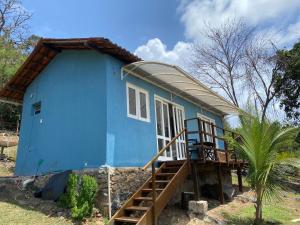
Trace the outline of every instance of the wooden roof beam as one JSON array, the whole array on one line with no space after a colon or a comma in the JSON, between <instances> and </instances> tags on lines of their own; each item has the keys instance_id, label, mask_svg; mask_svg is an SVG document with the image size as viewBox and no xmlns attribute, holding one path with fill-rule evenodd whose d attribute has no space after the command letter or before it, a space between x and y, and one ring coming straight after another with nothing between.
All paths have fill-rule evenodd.
<instances>
[{"instance_id":1,"label":"wooden roof beam","mask_svg":"<svg viewBox=\"0 0 300 225\"><path fill-rule=\"evenodd\" d=\"M49 49L57 53L61 53L61 49L55 47L48 43L43 43L43 47L44 46Z\"/></svg>"}]
</instances>

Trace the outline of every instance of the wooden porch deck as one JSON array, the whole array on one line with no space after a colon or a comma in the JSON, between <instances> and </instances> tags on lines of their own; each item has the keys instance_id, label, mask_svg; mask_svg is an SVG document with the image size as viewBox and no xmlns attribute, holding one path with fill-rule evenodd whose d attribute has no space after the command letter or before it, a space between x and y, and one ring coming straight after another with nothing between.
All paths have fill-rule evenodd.
<instances>
[{"instance_id":1,"label":"wooden porch deck","mask_svg":"<svg viewBox=\"0 0 300 225\"><path fill-rule=\"evenodd\" d=\"M109 221L109 225L123 224L150 225L155 225L158 217L171 198L176 188L184 183L189 174L192 177L194 186L194 196L195 200L200 200L200 195L199 180L198 173L199 169L211 166L217 172L219 188L219 199L222 204L224 203L222 168L232 169L236 169L238 176L239 190L242 191L242 184L241 169L248 163L241 159L235 150L230 148L225 138L226 133L229 133L233 139L240 137L238 135L199 118L185 120L185 128L181 131L146 164L143 169L145 170L151 167L152 173L151 177L144 183L138 191L134 193ZM178 139L182 139L183 135L185 138L185 160L175 160L162 162L158 161L159 157L171 149ZM196 130L190 130L188 123L192 121L196 122L197 126ZM217 149L219 142L223 142L224 149ZM222 135L217 135L220 131L221 128ZM157 169L157 162L159 166Z\"/></svg>"}]
</instances>

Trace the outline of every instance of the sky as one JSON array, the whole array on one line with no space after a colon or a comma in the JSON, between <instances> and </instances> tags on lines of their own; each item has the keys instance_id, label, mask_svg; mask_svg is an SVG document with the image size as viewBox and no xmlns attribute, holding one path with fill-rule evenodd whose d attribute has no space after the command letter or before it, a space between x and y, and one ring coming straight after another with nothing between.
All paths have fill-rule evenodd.
<instances>
[{"instance_id":1,"label":"sky","mask_svg":"<svg viewBox=\"0 0 300 225\"><path fill-rule=\"evenodd\" d=\"M105 37L136 54L146 60L156 60L183 66L190 53L190 47L193 42L201 43L203 39L202 33L205 23L216 25L230 18L237 18L241 17L249 24L256 27L259 32L269 32L273 34L279 47L291 47L295 41L299 40L300 34L300 0L83 0L23 0L23 6L33 14L30 26L32 33L44 37L62 38L81 37Z\"/></svg>"},{"instance_id":2,"label":"sky","mask_svg":"<svg viewBox=\"0 0 300 225\"><path fill-rule=\"evenodd\" d=\"M160 61L180 66L189 71L188 62L191 52L191 44L196 43L206 43L203 34L206 24L217 26L223 22L233 18L241 18L249 25L255 27L258 33L270 35L278 48L291 48L296 41L300 40L300 0L42 0L22 0L23 7L33 15L29 25L32 33L42 37L61 38L88 37L105 37L130 51L145 60ZM283 117L283 112L276 103L275 110L279 117ZM225 93L217 91L222 95Z\"/></svg>"}]
</instances>

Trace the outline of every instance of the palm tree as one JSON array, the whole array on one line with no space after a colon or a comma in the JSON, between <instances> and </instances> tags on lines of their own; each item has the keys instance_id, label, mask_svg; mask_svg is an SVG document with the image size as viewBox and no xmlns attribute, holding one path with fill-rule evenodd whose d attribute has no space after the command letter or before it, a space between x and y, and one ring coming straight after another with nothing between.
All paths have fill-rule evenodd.
<instances>
[{"instance_id":1,"label":"palm tree","mask_svg":"<svg viewBox=\"0 0 300 225\"><path fill-rule=\"evenodd\" d=\"M282 183L278 178L284 175L284 170L280 169L290 156L282 147L287 140L294 137L294 136L298 129L292 128L282 129L279 123L273 122L273 123L266 120L260 120L258 115L253 117L244 115L240 117L241 126L238 130L241 137L242 141L235 141L234 145L249 163L249 170L247 178L256 195L255 210L256 210L254 224L262 224L263 221L262 216L263 200L272 200L275 196L279 197L280 191L283 188Z\"/></svg>"}]
</instances>

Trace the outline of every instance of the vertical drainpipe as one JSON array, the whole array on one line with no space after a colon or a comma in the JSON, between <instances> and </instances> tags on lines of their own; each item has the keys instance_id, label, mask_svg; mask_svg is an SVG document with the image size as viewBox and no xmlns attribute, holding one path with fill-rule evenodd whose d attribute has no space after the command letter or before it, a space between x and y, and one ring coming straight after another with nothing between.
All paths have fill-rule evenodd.
<instances>
[{"instance_id":1,"label":"vertical drainpipe","mask_svg":"<svg viewBox=\"0 0 300 225\"><path fill-rule=\"evenodd\" d=\"M110 179L110 168L111 167L107 166L107 173L108 179L107 177L108 187L108 206L109 220L112 216L111 215L111 195L110 188L111 190Z\"/></svg>"}]
</instances>

